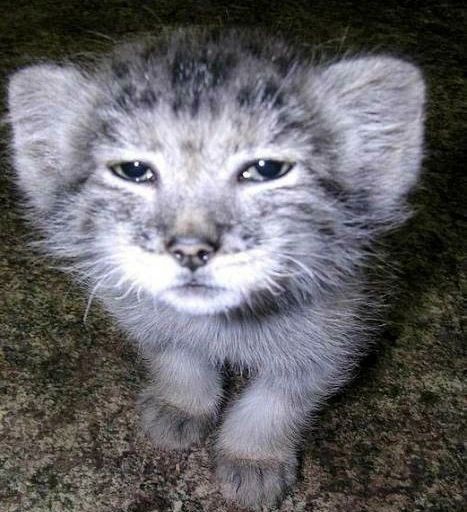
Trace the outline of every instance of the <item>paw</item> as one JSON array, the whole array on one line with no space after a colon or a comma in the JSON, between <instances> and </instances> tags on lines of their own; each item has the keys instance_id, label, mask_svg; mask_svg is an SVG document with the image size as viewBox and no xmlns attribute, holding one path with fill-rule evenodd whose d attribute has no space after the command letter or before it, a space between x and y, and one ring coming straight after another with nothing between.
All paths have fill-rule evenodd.
<instances>
[{"instance_id":1,"label":"paw","mask_svg":"<svg viewBox=\"0 0 467 512\"><path fill-rule=\"evenodd\" d=\"M201 442L207 435L212 428L215 422L215 415L210 416L206 415L191 415L188 413L168 404L161 404L157 400L150 392L142 393L139 401L139 405L141 410L141 419L143 429L155 446L166 449L183 449L188 447L192 444Z\"/></svg>"},{"instance_id":2,"label":"paw","mask_svg":"<svg viewBox=\"0 0 467 512\"><path fill-rule=\"evenodd\" d=\"M288 461L231 459L220 455L217 466L217 477L221 484L222 492L226 499L237 502L241 506L256 508L262 505L271 506L280 502L287 488L293 484L296 478L297 461L294 455Z\"/></svg>"}]
</instances>

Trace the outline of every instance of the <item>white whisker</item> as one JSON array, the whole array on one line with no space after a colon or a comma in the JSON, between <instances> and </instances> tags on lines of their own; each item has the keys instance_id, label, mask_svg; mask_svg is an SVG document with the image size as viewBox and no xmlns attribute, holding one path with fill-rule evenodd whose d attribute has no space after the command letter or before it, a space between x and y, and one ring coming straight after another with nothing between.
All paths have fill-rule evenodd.
<instances>
[{"instance_id":1,"label":"white whisker","mask_svg":"<svg viewBox=\"0 0 467 512\"><path fill-rule=\"evenodd\" d=\"M87 325L86 324L87 319L91 306L92 302L96 294L99 287L100 287L102 283L100 280L93 288L91 292L90 293L84 313L83 318L83 324Z\"/></svg>"}]
</instances>

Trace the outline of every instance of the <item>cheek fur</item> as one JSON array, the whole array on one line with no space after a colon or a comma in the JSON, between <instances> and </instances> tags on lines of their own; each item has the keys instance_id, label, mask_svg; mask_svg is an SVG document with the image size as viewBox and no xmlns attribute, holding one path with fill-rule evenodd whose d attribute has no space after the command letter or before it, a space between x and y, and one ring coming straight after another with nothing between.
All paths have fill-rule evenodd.
<instances>
[{"instance_id":1,"label":"cheek fur","mask_svg":"<svg viewBox=\"0 0 467 512\"><path fill-rule=\"evenodd\" d=\"M135 286L139 289L143 289L151 294L156 295L168 288L177 284L178 275L180 274L180 268L172 258L167 255L162 255L149 253L138 247L129 245L131 246L125 246L118 250L117 265L121 270L122 276L130 286Z\"/></svg>"},{"instance_id":2,"label":"cheek fur","mask_svg":"<svg viewBox=\"0 0 467 512\"><path fill-rule=\"evenodd\" d=\"M281 276L281 271L277 260L270 254L263 250L256 249L237 254L220 257L217 261L214 260L210 270L216 283L220 286L234 290L238 290L246 299L253 293L262 290L268 289L274 293L279 292L281 287L279 283Z\"/></svg>"}]
</instances>

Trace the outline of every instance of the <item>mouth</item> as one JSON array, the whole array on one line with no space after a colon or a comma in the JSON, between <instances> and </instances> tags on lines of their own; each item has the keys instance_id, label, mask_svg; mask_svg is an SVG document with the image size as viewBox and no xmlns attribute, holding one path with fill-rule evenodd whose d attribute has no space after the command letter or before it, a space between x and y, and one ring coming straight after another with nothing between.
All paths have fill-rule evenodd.
<instances>
[{"instance_id":1,"label":"mouth","mask_svg":"<svg viewBox=\"0 0 467 512\"><path fill-rule=\"evenodd\" d=\"M182 284L175 287L174 289L178 291L191 293L195 294L199 293L199 294L219 291L223 290L223 288L216 286L209 285L195 280L190 281Z\"/></svg>"},{"instance_id":2,"label":"mouth","mask_svg":"<svg viewBox=\"0 0 467 512\"><path fill-rule=\"evenodd\" d=\"M211 287L203 283L200 283L196 281L192 281L182 285L182 287L195 288L209 288Z\"/></svg>"}]
</instances>

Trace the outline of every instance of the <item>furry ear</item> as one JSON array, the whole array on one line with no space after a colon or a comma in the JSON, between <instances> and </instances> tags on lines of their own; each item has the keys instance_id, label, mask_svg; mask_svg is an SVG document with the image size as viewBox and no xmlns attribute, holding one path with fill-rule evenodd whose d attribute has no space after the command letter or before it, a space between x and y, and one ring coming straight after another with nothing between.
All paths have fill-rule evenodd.
<instances>
[{"instance_id":1,"label":"furry ear","mask_svg":"<svg viewBox=\"0 0 467 512\"><path fill-rule=\"evenodd\" d=\"M419 69L411 64L395 58L374 56L349 59L332 64L322 70L316 79L315 89L325 110L325 114L342 138L342 145L339 149L339 178L348 189L360 192L381 216L380 222L397 223L403 200L417 179L421 162L425 96L424 83Z\"/></svg>"},{"instance_id":2,"label":"furry ear","mask_svg":"<svg viewBox=\"0 0 467 512\"><path fill-rule=\"evenodd\" d=\"M66 155L70 152L73 139L72 135L77 124L78 114L82 117L85 104L89 102L91 93L88 81L76 68L42 64L25 68L14 73L10 78L8 89L9 120L12 127L12 142L19 186L31 201L32 205L43 211L53 199L54 191L67 180L66 175L67 170L63 168L63 162L67 161ZM41 194L37 194L37 190L41 190Z\"/></svg>"}]
</instances>

